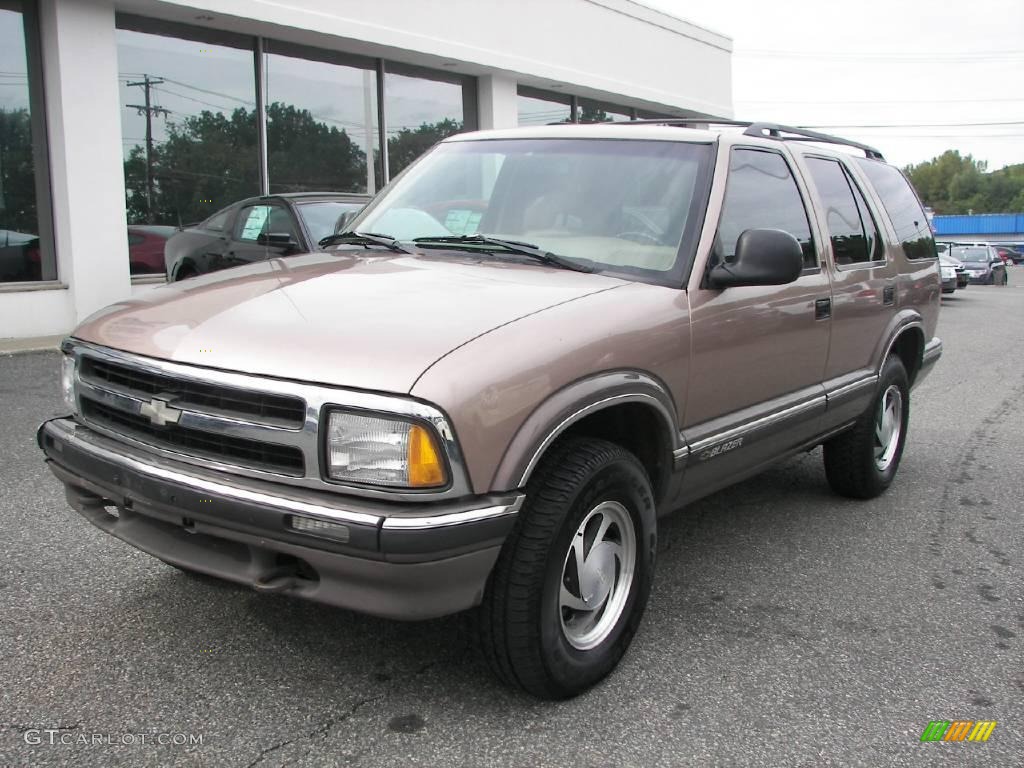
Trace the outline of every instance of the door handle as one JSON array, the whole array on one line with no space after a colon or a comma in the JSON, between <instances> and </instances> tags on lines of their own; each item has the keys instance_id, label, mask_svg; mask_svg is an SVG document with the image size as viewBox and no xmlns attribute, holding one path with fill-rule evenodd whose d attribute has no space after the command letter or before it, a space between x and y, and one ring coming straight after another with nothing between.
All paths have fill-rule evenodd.
<instances>
[{"instance_id":1,"label":"door handle","mask_svg":"<svg viewBox=\"0 0 1024 768\"><path fill-rule=\"evenodd\" d=\"M831 298L823 298L815 300L815 320L827 319L831 317Z\"/></svg>"}]
</instances>

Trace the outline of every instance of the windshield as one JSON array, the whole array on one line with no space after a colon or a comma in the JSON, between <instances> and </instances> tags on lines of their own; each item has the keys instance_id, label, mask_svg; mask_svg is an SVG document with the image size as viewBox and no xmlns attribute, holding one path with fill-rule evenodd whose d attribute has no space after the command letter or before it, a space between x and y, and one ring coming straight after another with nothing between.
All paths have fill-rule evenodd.
<instances>
[{"instance_id":1,"label":"windshield","mask_svg":"<svg viewBox=\"0 0 1024 768\"><path fill-rule=\"evenodd\" d=\"M600 271L639 277L654 282L677 283L694 247L705 197L712 154L711 145L660 141L574 139L511 139L450 142L437 147L404 175L350 227L355 230L389 235L405 242L420 240L416 248L431 248L423 239L481 234L529 244ZM501 253L501 258L521 258L513 253ZM484 248L464 242L459 248Z\"/></svg>"},{"instance_id":2,"label":"windshield","mask_svg":"<svg viewBox=\"0 0 1024 768\"><path fill-rule=\"evenodd\" d=\"M952 249L952 256L964 262L984 263L988 263L990 259L989 254L989 249L986 247L962 247Z\"/></svg>"},{"instance_id":3,"label":"windshield","mask_svg":"<svg viewBox=\"0 0 1024 768\"><path fill-rule=\"evenodd\" d=\"M339 224L345 225L344 215L359 211L363 204L356 202L330 201L315 202L298 204L296 207L311 236L311 242L315 244L325 237L335 233Z\"/></svg>"}]
</instances>

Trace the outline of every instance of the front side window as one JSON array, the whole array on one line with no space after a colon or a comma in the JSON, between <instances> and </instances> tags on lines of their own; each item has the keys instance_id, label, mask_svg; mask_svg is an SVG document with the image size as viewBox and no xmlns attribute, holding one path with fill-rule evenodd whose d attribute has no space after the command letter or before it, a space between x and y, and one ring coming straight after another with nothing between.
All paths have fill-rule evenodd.
<instances>
[{"instance_id":1,"label":"front side window","mask_svg":"<svg viewBox=\"0 0 1024 768\"><path fill-rule=\"evenodd\" d=\"M735 256L737 242L744 231L751 229L778 229L792 234L801 245L805 268L816 268L818 264L806 211L794 178L786 161L777 152L738 148L732 150L725 199L714 247L715 261L731 261Z\"/></svg>"},{"instance_id":2,"label":"front side window","mask_svg":"<svg viewBox=\"0 0 1024 768\"><path fill-rule=\"evenodd\" d=\"M293 240L297 240L294 226L290 215L283 207L275 205L253 205L243 209L239 218L236 234L236 241L257 243L261 236L269 234L289 234Z\"/></svg>"},{"instance_id":3,"label":"front side window","mask_svg":"<svg viewBox=\"0 0 1024 768\"><path fill-rule=\"evenodd\" d=\"M857 187L846 171L837 160L813 157L806 159L811 176L826 213L826 222L832 247L835 263L840 266L867 263L879 257L880 239L865 202Z\"/></svg>"},{"instance_id":4,"label":"front side window","mask_svg":"<svg viewBox=\"0 0 1024 768\"><path fill-rule=\"evenodd\" d=\"M931 230L924 210L916 193L906 178L899 170L878 160L858 158L857 162L864 171L878 195L907 257L911 259L936 258L936 250Z\"/></svg>"},{"instance_id":5,"label":"front side window","mask_svg":"<svg viewBox=\"0 0 1024 768\"><path fill-rule=\"evenodd\" d=\"M316 244L322 239L330 235L343 230L346 224L362 207L362 203L337 201L323 201L319 202L302 203L295 206L298 212L311 236L312 244Z\"/></svg>"},{"instance_id":6,"label":"front side window","mask_svg":"<svg viewBox=\"0 0 1024 768\"><path fill-rule=\"evenodd\" d=\"M444 143L422 160L383 197L378 199L351 225L353 229L389 235L431 249L428 239L483 235L528 243L591 268L666 284L677 284L681 277L706 198L712 151L711 145L661 141L554 139L479 140Z\"/></svg>"}]
</instances>

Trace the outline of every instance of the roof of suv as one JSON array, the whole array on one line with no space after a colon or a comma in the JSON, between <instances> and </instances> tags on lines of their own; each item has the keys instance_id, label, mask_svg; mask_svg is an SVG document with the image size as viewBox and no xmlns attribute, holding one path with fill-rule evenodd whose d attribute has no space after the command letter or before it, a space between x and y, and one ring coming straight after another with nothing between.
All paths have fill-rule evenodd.
<instances>
[{"instance_id":1,"label":"roof of suv","mask_svg":"<svg viewBox=\"0 0 1024 768\"><path fill-rule=\"evenodd\" d=\"M728 136L730 141L754 142L768 146L789 141L814 144L816 152L823 146L834 148L842 147L863 152L867 158L884 160L880 151L870 146L854 141L795 127L768 123L751 123L728 120L681 119L645 120L583 124L564 123L508 129L490 130L454 135L444 140L449 142L499 139L521 139L574 138L652 140L699 143L712 143ZM731 131L723 132L722 127L744 129L738 132Z\"/></svg>"}]
</instances>

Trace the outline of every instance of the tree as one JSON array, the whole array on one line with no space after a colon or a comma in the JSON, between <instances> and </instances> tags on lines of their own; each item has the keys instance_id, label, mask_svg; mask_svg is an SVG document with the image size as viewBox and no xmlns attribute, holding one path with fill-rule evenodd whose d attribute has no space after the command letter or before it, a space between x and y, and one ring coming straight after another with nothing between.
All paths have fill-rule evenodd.
<instances>
[{"instance_id":1,"label":"tree","mask_svg":"<svg viewBox=\"0 0 1024 768\"><path fill-rule=\"evenodd\" d=\"M259 193L257 122L255 112L240 106L230 114L208 111L168 124L168 138L154 149L154 175L156 183L153 220L158 223L175 225L197 222L234 201ZM268 162L273 188L279 191L323 190L340 191L359 191L366 188L366 154L350 139L344 130L316 120L308 110L276 102L267 107ZM145 148L137 146L132 148L125 162L126 200L129 222L146 221Z\"/></svg>"},{"instance_id":2,"label":"tree","mask_svg":"<svg viewBox=\"0 0 1024 768\"><path fill-rule=\"evenodd\" d=\"M971 155L961 156L956 150L950 150L931 160L905 168L906 173L924 202L939 214L1015 212L1024 211L1024 164L1010 166L993 172L986 172L986 163L974 160Z\"/></svg>"},{"instance_id":3,"label":"tree","mask_svg":"<svg viewBox=\"0 0 1024 768\"><path fill-rule=\"evenodd\" d=\"M388 150L389 174L392 178L427 150L439 141L462 130L463 125L461 121L450 119L444 119L435 123L423 123L415 129L403 128L394 135L388 138Z\"/></svg>"}]
</instances>

